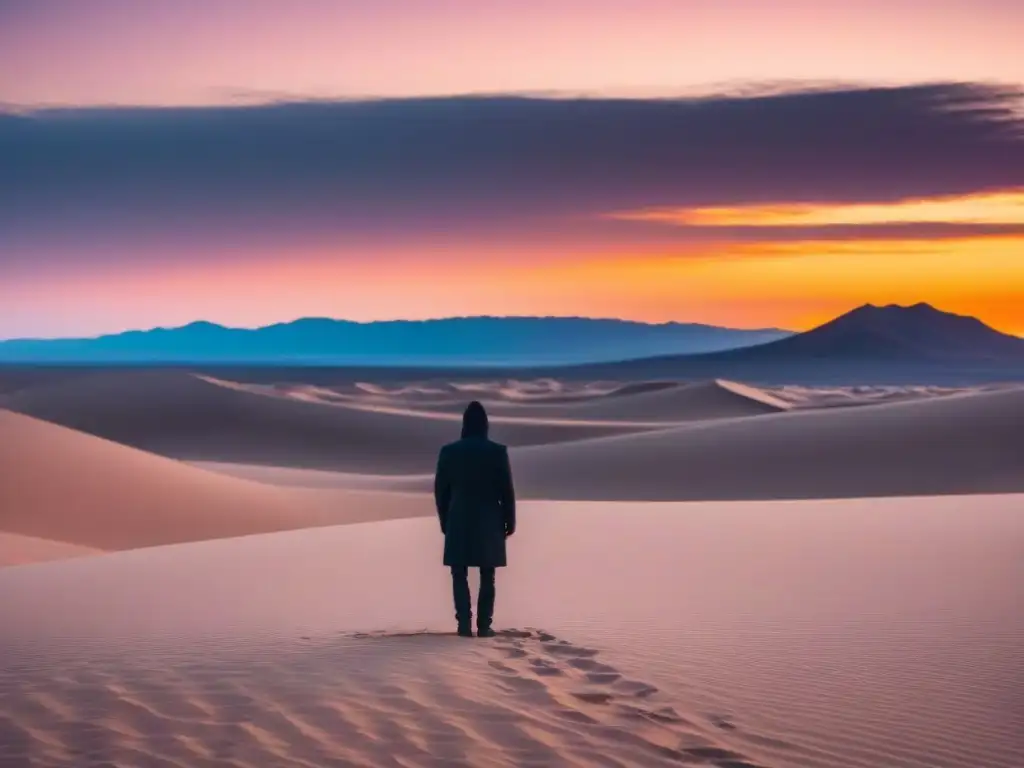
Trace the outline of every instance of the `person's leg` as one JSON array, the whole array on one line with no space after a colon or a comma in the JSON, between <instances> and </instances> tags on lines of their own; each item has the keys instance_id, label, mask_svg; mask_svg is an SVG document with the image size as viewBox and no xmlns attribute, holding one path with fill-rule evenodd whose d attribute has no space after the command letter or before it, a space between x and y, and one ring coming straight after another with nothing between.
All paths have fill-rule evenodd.
<instances>
[{"instance_id":1,"label":"person's leg","mask_svg":"<svg viewBox=\"0 0 1024 768\"><path fill-rule=\"evenodd\" d=\"M464 566L451 566L451 570L453 585L453 595L457 622L460 634L464 631L470 631L472 619L471 596L468 581L468 569Z\"/></svg>"},{"instance_id":2,"label":"person's leg","mask_svg":"<svg viewBox=\"0 0 1024 768\"><path fill-rule=\"evenodd\" d=\"M477 622L478 634L489 631L492 623L495 598L495 568L480 567L480 588L478 596L477 615Z\"/></svg>"}]
</instances>

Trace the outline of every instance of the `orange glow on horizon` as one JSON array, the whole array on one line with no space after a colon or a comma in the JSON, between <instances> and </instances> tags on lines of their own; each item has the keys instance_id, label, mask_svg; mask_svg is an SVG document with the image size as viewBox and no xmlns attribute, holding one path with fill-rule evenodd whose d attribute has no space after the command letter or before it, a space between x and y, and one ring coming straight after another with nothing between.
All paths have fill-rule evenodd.
<instances>
[{"instance_id":1,"label":"orange glow on horizon","mask_svg":"<svg viewBox=\"0 0 1024 768\"><path fill-rule=\"evenodd\" d=\"M941 198L910 199L889 203L826 204L792 203L765 205L656 209L615 213L610 216L618 220L654 222L674 225L720 227L739 226L762 227L783 227L920 223L985 224L1011 224L1024 225L1024 189L1003 192Z\"/></svg>"},{"instance_id":2,"label":"orange glow on horizon","mask_svg":"<svg viewBox=\"0 0 1024 768\"><path fill-rule=\"evenodd\" d=\"M924 301L948 311L976 316L999 330L1024 336L1024 236L930 241L764 243L708 247L704 253L682 252L664 248L606 253L580 253L561 260L546 259L533 247L515 260L510 253L492 263L468 260L461 252L424 259L407 258L397 270L394 259L347 261L329 249L292 253L245 264L212 264L187 270L153 268L64 277L47 288L47 295L60 298L68 317L89 318L99 332L185 323L200 319L240 326L257 326L311 315L366 321L397 318L420 319L462 315L569 315L624 318L650 322L696 322L740 328L778 327L804 331L864 303L908 305ZM9 285L11 314L31 312L31 294ZM62 335L85 335L78 323Z\"/></svg>"}]
</instances>

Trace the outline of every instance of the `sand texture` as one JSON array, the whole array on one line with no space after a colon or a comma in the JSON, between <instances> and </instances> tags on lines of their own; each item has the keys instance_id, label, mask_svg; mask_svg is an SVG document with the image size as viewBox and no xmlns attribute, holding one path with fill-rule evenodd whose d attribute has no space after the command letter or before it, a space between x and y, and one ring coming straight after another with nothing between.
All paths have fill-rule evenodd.
<instances>
[{"instance_id":1,"label":"sand texture","mask_svg":"<svg viewBox=\"0 0 1024 768\"><path fill-rule=\"evenodd\" d=\"M28 417L0 410L0 521L0 531L98 549L122 549L297 528L423 514L422 499L393 493L381 498L356 491L315 492L282 489L228 477ZM17 557L28 558L27 550Z\"/></svg>"},{"instance_id":2,"label":"sand texture","mask_svg":"<svg viewBox=\"0 0 1024 768\"><path fill-rule=\"evenodd\" d=\"M518 493L522 498L617 500L724 500L997 493L1024 492L1024 389L1008 388L907 399L854 408L807 408L741 417L710 419L613 436L578 440L574 442L512 448ZM270 469L226 463L209 463L202 466L226 474L280 485L430 492L432 474L390 475L390 467L380 468L384 475L357 475L350 471L320 472L284 467ZM492 430L499 441L505 426L499 423Z\"/></svg>"},{"instance_id":3,"label":"sand texture","mask_svg":"<svg viewBox=\"0 0 1024 768\"><path fill-rule=\"evenodd\" d=\"M10 533L0 532L0 567L64 559L99 554L104 550L71 544L65 542Z\"/></svg>"},{"instance_id":4,"label":"sand texture","mask_svg":"<svg viewBox=\"0 0 1024 768\"><path fill-rule=\"evenodd\" d=\"M499 573L499 627L523 630L492 641L452 637L447 575L439 566L440 536L432 520L400 520L153 548L0 570L0 609L7 618L0 639L0 762L4 765L316 765L685 765L850 768L922 766L1016 768L1023 757L1020 583L1024 578L1022 497L962 497L873 500L678 504L528 503L510 554L512 567Z\"/></svg>"},{"instance_id":5,"label":"sand texture","mask_svg":"<svg viewBox=\"0 0 1024 768\"><path fill-rule=\"evenodd\" d=\"M1024 389L1012 383L981 387L898 386L756 387L733 381L501 379L376 382L341 376L256 382L177 370L38 370L0 375L0 681L0 768L355 766L716 766L720 768L1021 768L1024 764ZM430 490L437 449L458 435L460 410L473 397L488 405L494 438L510 445L521 520L498 580L497 639L455 638L448 578Z\"/></svg>"}]
</instances>

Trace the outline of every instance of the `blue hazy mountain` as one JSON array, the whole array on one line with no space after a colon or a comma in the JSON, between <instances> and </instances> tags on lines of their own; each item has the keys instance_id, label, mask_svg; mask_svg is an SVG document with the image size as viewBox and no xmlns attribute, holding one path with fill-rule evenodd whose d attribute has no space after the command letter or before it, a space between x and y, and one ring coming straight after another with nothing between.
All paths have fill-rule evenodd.
<instances>
[{"instance_id":1,"label":"blue hazy mountain","mask_svg":"<svg viewBox=\"0 0 1024 768\"><path fill-rule=\"evenodd\" d=\"M180 327L133 331L90 338L0 340L0 362L63 363L220 363L292 365L552 365L607 361L663 355L697 354L761 344L789 336L791 332L775 329L742 330L684 323L651 324L611 319L536 317L471 317L416 321L386 321L362 323L324 318L308 318L252 329L232 328L208 322L196 322Z\"/></svg>"},{"instance_id":2,"label":"blue hazy mountain","mask_svg":"<svg viewBox=\"0 0 1024 768\"><path fill-rule=\"evenodd\" d=\"M657 356L634 360L576 366L575 376L620 379L642 379L646 378L689 379L726 378L766 384L802 383L807 384L903 384L907 383L960 384L1024 380L1024 339L997 331L977 318L943 311L923 302L911 306L866 304L810 330L757 345L707 353Z\"/></svg>"}]
</instances>

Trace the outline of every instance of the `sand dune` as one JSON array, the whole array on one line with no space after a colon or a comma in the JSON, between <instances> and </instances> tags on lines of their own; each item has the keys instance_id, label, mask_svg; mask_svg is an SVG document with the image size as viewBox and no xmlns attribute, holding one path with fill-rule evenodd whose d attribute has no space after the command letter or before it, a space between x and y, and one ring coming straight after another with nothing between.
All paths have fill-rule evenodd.
<instances>
[{"instance_id":1,"label":"sand dune","mask_svg":"<svg viewBox=\"0 0 1024 768\"><path fill-rule=\"evenodd\" d=\"M1016 388L874 405L870 408L802 410L750 419L740 418L698 423L648 433L582 441L570 444L522 448L512 452L518 492L522 497L554 499L678 500L816 498L963 493L1016 492L1024 489L1024 389ZM429 491L431 477L423 475L376 481L374 487L410 491ZM345 487L345 477L338 477L334 485ZM314 485L330 486L326 476ZM288 484L303 484L293 475Z\"/></svg>"},{"instance_id":2,"label":"sand dune","mask_svg":"<svg viewBox=\"0 0 1024 768\"><path fill-rule=\"evenodd\" d=\"M362 384L360 393L309 386L292 388L287 394L298 399L404 411L429 415L436 413L460 414L469 398L480 399L502 425L518 418L582 422L630 422L638 426L662 422L680 422L770 413L790 408L790 403L767 392L748 386L722 380L699 382L646 382L610 386L599 382L554 384L542 379L537 383L509 381L481 382L472 385L452 383L447 389L443 386L408 386L389 389Z\"/></svg>"},{"instance_id":3,"label":"sand dune","mask_svg":"<svg viewBox=\"0 0 1024 768\"><path fill-rule=\"evenodd\" d=\"M60 541L8 533L0 531L0 567L58 560L97 554L101 554L104 550L80 546Z\"/></svg>"},{"instance_id":4,"label":"sand dune","mask_svg":"<svg viewBox=\"0 0 1024 768\"><path fill-rule=\"evenodd\" d=\"M428 500L412 496L289 490L227 477L15 413L0 411L0 531L100 549L122 549L304 527L434 513Z\"/></svg>"},{"instance_id":5,"label":"sand dune","mask_svg":"<svg viewBox=\"0 0 1024 768\"><path fill-rule=\"evenodd\" d=\"M179 545L0 571L0 765L262 766L635 766L688 765L781 768L1020 768L1024 753L1018 714L1024 622L1017 587L1024 578L1022 496L981 496L838 501L676 504L527 503L498 588L499 627L526 629L489 641L452 638L449 580L439 563L440 537L433 520L406 520Z\"/></svg>"},{"instance_id":6,"label":"sand dune","mask_svg":"<svg viewBox=\"0 0 1024 768\"><path fill-rule=\"evenodd\" d=\"M715 421L644 434L519 450L512 457L521 493L538 498L589 499L717 499L810 498L1024 491L1024 388L856 408L790 412L750 419Z\"/></svg>"},{"instance_id":7,"label":"sand dune","mask_svg":"<svg viewBox=\"0 0 1024 768\"><path fill-rule=\"evenodd\" d=\"M804 387L793 385L781 387L766 387L761 390L788 404L792 408L819 408L857 406L940 397L951 395L1018 387L1019 385L991 385L971 387L899 386Z\"/></svg>"},{"instance_id":8,"label":"sand dune","mask_svg":"<svg viewBox=\"0 0 1024 768\"><path fill-rule=\"evenodd\" d=\"M5 397L18 391L30 388L55 384L59 382L69 382L75 378L90 375L92 369L82 366L44 366L22 365L6 365L0 364L0 402Z\"/></svg>"},{"instance_id":9,"label":"sand dune","mask_svg":"<svg viewBox=\"0 0 1024 768\"><path fill-rule=\"evenodd\" d=\"M133 372L98 373L71 381L21 390L8 398L6 408L159 454L195 460L277 464L371 472L412 472L433 470L438 447L458 435L457 417L426 419L407 412L387 412L318 403L254 393L241 386L220 386L181 371L142 370ZM611 424L582 424L529 420L501 424L501 439L511 445L546 444L589 437L635 431L635 427Z\"/></svg>"},{"instance_id":10,"label":"sand dune","mask_svg":"<svg viewBox=\"0 0 1024 768\"><path fill-rule=\"evenodd\" d=\"M1024 388L1015 388L882 404L859 408L825 408L701 422L638 434L579 441L567 444L519 448L511 452L517 492L521 498L662 501L674 500L781 499L1018 492L1024 489ZM210 463L203 466L218 472L277 485L316 488L354 488L428 493L433 485L430 473L399 476L361 475Z\"/></svg>"},{"instance_id":11,"label":"sand dune","mask_svg":"<svg viewBox=\"0 0 1024 768\"><path fill-rule=\"evenodd\" d=\"M777 412L789 408L787 403L755 388L721 380L655 387L647 390L625 392L615 390L603 396L590 398L571 406L563 406L564 413L594 418L675 421L693 421L754 415Z\"/></svg>"}]
</instances>

